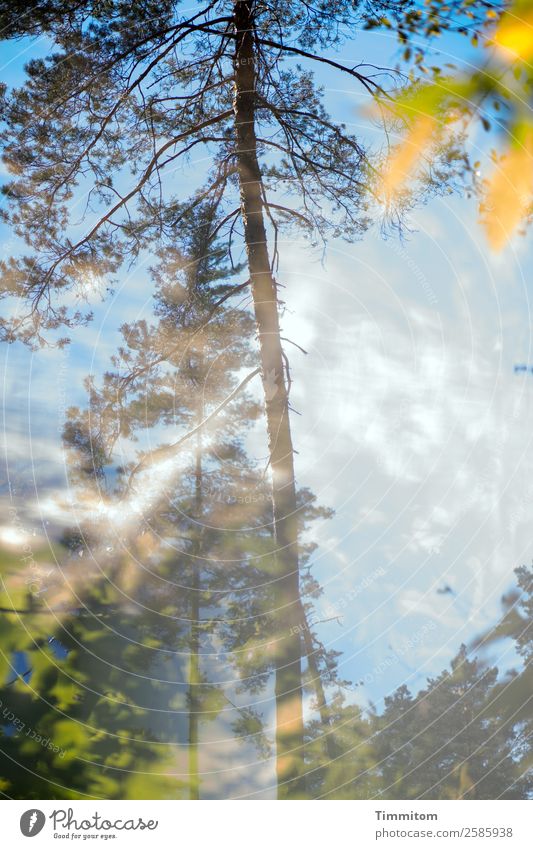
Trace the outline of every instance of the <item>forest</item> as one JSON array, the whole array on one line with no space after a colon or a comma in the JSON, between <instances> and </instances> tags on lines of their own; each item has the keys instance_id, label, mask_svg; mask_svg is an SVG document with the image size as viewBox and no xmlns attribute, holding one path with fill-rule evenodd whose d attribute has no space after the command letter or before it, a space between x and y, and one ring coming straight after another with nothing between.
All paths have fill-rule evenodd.
<instances>
[{"instance_id":1,"label":"forest","mask_svg":"<svg viewBox=\"0 0 533 849\"><path fill-rule=\"evenodd\" d=\"M382 799L531 799L533 792L533 613L532 460L533 364L530 305L530 224L533 211L533 2L472 0L194 0L43 0L0 2L1 80L0 330L3 376L0 544L0 795L6 799Z\"/></svg>"}]
</instances>

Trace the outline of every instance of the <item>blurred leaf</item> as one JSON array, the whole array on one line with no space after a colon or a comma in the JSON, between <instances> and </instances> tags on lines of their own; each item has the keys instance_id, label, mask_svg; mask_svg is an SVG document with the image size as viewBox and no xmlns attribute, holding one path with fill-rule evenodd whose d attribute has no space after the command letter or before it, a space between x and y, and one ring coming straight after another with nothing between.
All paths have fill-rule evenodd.
<instances>
[{"instance_id":1,"label":"blurred leaf","mask_svg":"<svg viewBox=\"0 0 533 849\"><path fill-rule=\"evenodd\" d=\"M533 196L533 131L527 127L524 133L516 133L523 136L523 142L510 148L493 170L488 182L488 187L482 209L482 223L492 248L498 251L505 247L527 215Z\"/></svg>"}]
</instances>

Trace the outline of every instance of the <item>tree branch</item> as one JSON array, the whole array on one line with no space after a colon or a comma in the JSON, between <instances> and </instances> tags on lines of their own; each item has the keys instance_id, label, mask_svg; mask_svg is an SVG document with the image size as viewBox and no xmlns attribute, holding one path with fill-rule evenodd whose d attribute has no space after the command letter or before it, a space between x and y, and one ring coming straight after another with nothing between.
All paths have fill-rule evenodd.
<instances>
[{"instance_id":1,"label":"tree branch","mask_svg":"<svg viewBox=\"0 0 533 849\"><path fill-rule=\"evenodd\" d=\"M242 390L254 377L261 373L261 369L258 367L244 378L232 392L209 414L196 426L174 443L160 448L143 458L134 468L129 476L128 483L125 494L128 494L131 490L133 478L141 471L150 465L173 455L184 443L201 430L221 412Z\"/></svg>"},{"instance_id":2,"label":"tree branch","mask_svg":"<svg viewBox=\"0 0 533 849\"><path fill-rule=\"evenodd\" d=\"M229 109L204 121L166 142L154 155L151 159L141 178L133 189L117 202L108 212L103 215L86 236L81 239L58 257L52 264L46 273L33 304L34 312L39 301L42 296L51 277L57 267L65 260L74 254L77 250L88 242L112 216L139 192L154 170L161 155L169 148L186 138L233 115L233 110Z\"/></svg>"}]
</instances>

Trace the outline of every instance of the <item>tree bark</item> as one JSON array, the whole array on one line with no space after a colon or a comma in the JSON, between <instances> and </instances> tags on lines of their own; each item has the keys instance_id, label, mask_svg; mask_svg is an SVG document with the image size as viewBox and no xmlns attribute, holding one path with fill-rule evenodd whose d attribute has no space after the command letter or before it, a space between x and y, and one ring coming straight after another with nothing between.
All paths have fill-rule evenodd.
<instances>
[{"instance_id":1,"label":"tree bark","mask_svg":"<svg viewBox=\"0 0 533 849\"><path fill-rule=\"evenodd\" d=\"M301 611L302 617L303 637L307 661L311 678L311 685L315 692L316 703L320 718L323 731L323 743L326 755L330 763L334 761L339 755L331 727L329 707L327 701L317 660L317 650L315 647L313 637L308 622L304 606L302 605Z\"/></svg>"},{"instance_id":2,"label":"tree bark","mask_svg":"<svg viewBox=\"0 0 533 849\"><path fill-rule=\"evenodd\" d=\"M276 572L274 577L275 657L276 741L278 799L304 798L303 759L303 728L301 662L301 644L298 624L300 607L298 553L297 510L292 441L289 418L288 396L280 334L277 293L269 259L264 214L262 177L258 159L255 127L256 77L256 55L254 29L254 0L237 0L234 4L235 51L234 60L234 106L237 162L245 240L261 360L272 482L273 520L276 549Z\"/></svg>"}]
</instances>

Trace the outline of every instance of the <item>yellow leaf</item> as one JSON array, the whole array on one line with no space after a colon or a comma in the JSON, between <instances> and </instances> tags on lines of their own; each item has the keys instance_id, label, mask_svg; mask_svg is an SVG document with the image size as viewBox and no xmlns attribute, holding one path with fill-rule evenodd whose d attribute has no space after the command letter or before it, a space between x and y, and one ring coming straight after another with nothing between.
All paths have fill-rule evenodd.
<instances>
[{"instance_id":1,"label":"yellow leaf","mask_svg":"<svg viewBox=\"0 0 533 849\"><path fill-rule=\"evenodd\" d=\"M498 251L505 247L525 217L531 204L533 195L533 133L530 131L522 146L512 148L492 172L483 208L482 222L489 241L494 250Z\"/></svg>"},{"instance_id":2,"label":"yellow leaf","mask_svg":"<svg viewBox=\"0 0 533 849\"><path fill-rule=\"evenodd\" d=\"M533 55L533 9L524 14L510 13L504 15L501 22L496 31L493 42L506 57L512 59L527 59Z\"/></svg>"},{"instance_id":3,"label":"yellow leaf","mask_svg":"<svg viewBox=\"0 0 533 849\"><path fill-rule=\"evenodd\" d=\"M398 195L415 172L418 161L430 143L436 126L436 119L428 115L422 115L415 120L406 138L391 155L386 166L383 182L383 189L387 198L391 199Z\"/></svg>"}]
</instances>

